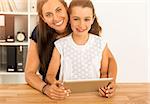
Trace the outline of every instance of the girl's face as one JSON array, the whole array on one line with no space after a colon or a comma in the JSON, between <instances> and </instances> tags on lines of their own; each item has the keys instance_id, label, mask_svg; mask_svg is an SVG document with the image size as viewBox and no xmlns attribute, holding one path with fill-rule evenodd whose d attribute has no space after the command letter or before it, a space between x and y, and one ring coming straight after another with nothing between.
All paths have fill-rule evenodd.
<instances>
[{"instance_id":1,"label":"girl's face","mask_svg":"<svg viewBox=\"0 0 150 104\"><path fill-rule=\"evenodd\" d=\"M70 21L71 26L73 33L73 34L80 35L84 35L89 33L87 32L91 29L91 25L92 25L94 20L93 13L92 9L88 7L83 7L85 8L78 6L73 7L71 8Z\"/></svg>"},{"instance_id":2,"label":"girl's face","mask_svg":"<svg viewBox=\"0 0 150 104\"><path fill-rule=\"evenodd\" d=\"M47 23L49 26L50 27L54 29L59 33L63 33L65 31L67 24L68 20L68 16L67 11L63 4L58 0L49 0L43 5L42 10L42 17L45 23Z\"/></svg>"}]
</instances>

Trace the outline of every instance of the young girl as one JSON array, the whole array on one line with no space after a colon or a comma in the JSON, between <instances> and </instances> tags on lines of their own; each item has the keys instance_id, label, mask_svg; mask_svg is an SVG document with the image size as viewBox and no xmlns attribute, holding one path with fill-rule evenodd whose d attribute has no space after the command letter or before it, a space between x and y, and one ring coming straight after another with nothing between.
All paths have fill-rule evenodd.
<instances>
[{"instance_id":1,"label":"young girl","mask_svg":"<svg viewBox=\"0 0 150 104\"><path fill-rule=\"evenodd\" d=\"M53 83L57 82L55 78L58 70L60 66L60 71L59 80L72 80L89 79L93 79L100 78L101 72L103 70L107 69L108 64L108 60L107 47L105 40L101 37L100 38L99 33L101 33L102 29L99 25L96 18L95 11L93 5L90 0L72 0L69 7L70 20L71 28L73 32L69 35L56 41L55 43L55 47L53 53L52 58L50 62L46 78L49 83Z\"/></svg>"}]
</instances>

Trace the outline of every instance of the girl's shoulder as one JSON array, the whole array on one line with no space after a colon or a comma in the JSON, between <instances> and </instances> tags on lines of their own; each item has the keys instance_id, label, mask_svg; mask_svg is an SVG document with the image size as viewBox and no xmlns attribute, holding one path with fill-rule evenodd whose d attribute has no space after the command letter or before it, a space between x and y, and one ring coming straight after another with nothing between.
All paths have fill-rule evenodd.
<instances>
[{"instance_id":1,"label":"girl's shoulder","mask_svg":"<svg viewBox=\"0 0 150 104\"><path fill-rule=\"evenodd\" d=\"M93 34L90 33L90 37L96 40L102 40L103 38L104 37Z\"/></svg>"},{"instance_id":2,"label":"girl's shoulder","mask_svg":"<svg viewBox=\"0 0 150 104\"><path fill-rule=\"evenodd\" d=\"M69 41L70 37L71 39L71 34L69 34L69 35L61 38L55 41L57 43L64 43L68 41Z\"/></svg>"},{"instance_id":3,"label":"girl's shoulder","mask_svg":"<svg viewBox=\"0 0 150 104\"><path fill-rule=\"evenodd\" d=\"M94 43L99 44L100 43L101 44L105 44L103 45L107 44L107 42L105 38L103 37L105 36L99 36L94 34L90 34L91 39Z\"/></svg>"}]
</instances>

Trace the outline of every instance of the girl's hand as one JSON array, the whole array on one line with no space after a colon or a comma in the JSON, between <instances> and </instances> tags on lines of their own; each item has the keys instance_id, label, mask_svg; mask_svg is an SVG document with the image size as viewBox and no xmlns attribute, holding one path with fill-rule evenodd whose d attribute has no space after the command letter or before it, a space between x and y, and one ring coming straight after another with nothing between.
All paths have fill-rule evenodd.
<instances>
[{"instance_id":1,"label":"girl's hand","mask_svg":"<svg viewBox=\"0 0 150 104\"><path fill-rule=\"evenodd\" d=\"M113 82L108 85L108 86L103 88L99 88L99 94L100 96L109 98L113 96L115 93L116 85L114 81Z\"/></svg>"}]
</instances>

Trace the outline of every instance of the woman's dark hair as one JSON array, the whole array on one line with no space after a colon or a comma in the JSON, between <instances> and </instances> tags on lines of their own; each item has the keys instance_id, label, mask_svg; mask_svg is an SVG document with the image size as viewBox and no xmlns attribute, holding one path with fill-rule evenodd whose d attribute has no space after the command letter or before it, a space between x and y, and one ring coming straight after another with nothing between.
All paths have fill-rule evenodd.
<instances>
[{"instance_id":1,"label":"woman's dark hair","mask_svg":"<svg viewBox=\"0 0 150 104\"><path fill-rule=\"evenodd\" d=\"M91 33L99 36L102 31L102 28L99 24L97 20L97 17L96 16L94 7L91 1L89 0L72 0L69 6L68 11L70 15L72 11L71 10L73 7L78 6L82 7L83 8L87 7L92 9L93 13L93 17L95 18L90 30L89 29L89 33Z\"/></svg>"},{"instance_id":2,"label":"woman's dark hair","mask_svg":"<svg viewBox=\"0 0 150 104\"><path fill-rule=\"evenodd\" d=\"M40 67L41 67L43 72L45 73L47 72L47 68L52 55L52 53L54 46L54 42L56 39L56 35L57 37L58 33L56 33L56 31L47 25L43 20L41 16L43 16L42 13L42 9L43 5L49 0L38 0L37 5L37 9L39 17L39 22L38 26L36 30L37 30L36 35L37 43L38 53L40 61ZM67 34L70 34L71 33L71 29L69 23L67 25ZM65 1L63 0L59 0L64 6L66 9L67 11L67 5Z\"/></svg>"}]
</instances>

